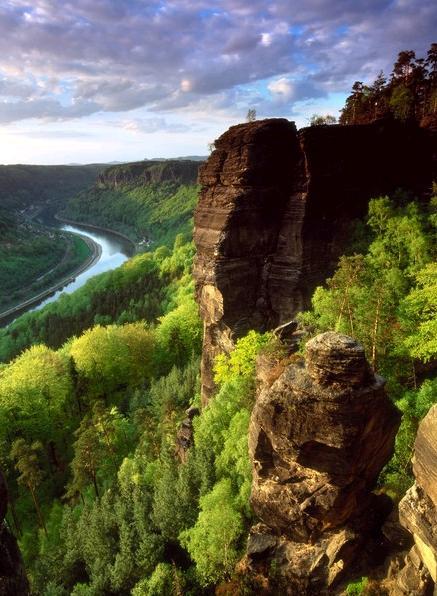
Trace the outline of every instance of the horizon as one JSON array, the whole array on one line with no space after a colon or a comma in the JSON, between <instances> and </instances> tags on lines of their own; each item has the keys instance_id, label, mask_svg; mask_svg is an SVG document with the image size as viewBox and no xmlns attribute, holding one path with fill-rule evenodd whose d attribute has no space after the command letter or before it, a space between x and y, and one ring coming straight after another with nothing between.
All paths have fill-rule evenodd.
<instances>
[{"instance_id":1,"label":"horizon","mask_svg":"<svg viewBox=\"0 0 437 596\"><path fill-rule=\"evenodd\" d=\"M125 1L104 0L91 4L83 0L73 3L56 0L7 0L0 9L0 136L0 164L55 165L142 161L159 157L172 158L182 155L207 155L207 146L231 126L244 121L248 109L255 109L258 118L283 117L296 122L299 129L307 125L312 114L338 115L355 80L371 83L381 69L388 76L400 50L414 50L417 56L425 57L437 29L437 6L417 0L397 0L347 1L310 0L303 6L284 0L263 3L259 0L227 0L208 2L201 0Z\"/></svg>"}]
</instances>

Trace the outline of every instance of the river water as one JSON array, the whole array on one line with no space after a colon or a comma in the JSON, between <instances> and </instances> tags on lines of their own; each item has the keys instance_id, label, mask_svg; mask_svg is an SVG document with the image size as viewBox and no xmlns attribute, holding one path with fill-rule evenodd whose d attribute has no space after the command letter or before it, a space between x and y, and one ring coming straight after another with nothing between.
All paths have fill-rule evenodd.
<instances>
[{"instance_id":1,"label":"river water","mask_svg":"<svg viewBox=\"0 0 437 596\"><path fill-rule=\"evenodd\" d=\"M74 233L79 233L90 238L100 245L101 249L101 255L98 261L93 264L90 268L80 274L72 281L67 283L65 286L39 302L15 312L10 318L1 321L0 326L8 325L19 316L26 312L38 310L42 308L47 304L56 301L62 293L70 294L85 284L87 280L96 275L116 268L133 255L134 251L133 244L116 234L106 231L89 228L85 226L65 224L58 223L55 227L61 230Z\"/></svg>"}]
</instances>

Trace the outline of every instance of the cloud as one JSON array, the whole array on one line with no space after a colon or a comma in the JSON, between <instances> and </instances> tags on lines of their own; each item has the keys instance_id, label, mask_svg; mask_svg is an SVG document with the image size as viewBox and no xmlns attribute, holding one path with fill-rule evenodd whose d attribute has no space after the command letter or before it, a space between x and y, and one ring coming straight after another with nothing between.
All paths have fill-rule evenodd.
<instances>
[{"instance_id":1,"label":"cloud","mask_svg":"<svg viewBox=\"0 0 437 596\"><path fill-rule=\"evenodd\" d=\"M284 77L279 78L281 79L274 80L269 83L267 87L272 94L280 97L286 100L292 99L294 89L291 81Z\"/></svg>"},{"instance_id":2,"label":"cloud","mask_svg":"<svg viewBox=\"0 0 437 596\"><path fill-rule=\"evenodd\" d=\"M190 109L195 113L204 105L235 110L231 102L250 100L269 115L304 99L321 97L333 92L348 92L354 79L369 80L381 69L388 71L398 52L403 49L413 49L423 55L434 38L437 27L437 5L417 0L315 0L177 0L92 0L9 0L0 4L0 87L0 124L32 118L60 120L79 118L100 112L127 112L145 107L154 113ZM158 121L143 122L144 130L154 128ZM169 124L162 120L163 130Z\"/></svg>"},{"instance_id":3,"label":"cloud","mask_svg":"<svg viewBox=\"0 0 437 596\"><path fill-rule=\"evenodd\" d=\"M100 109L98 105L92 102L75 102L68 106L64 106L54 99L48 98L43 98L39 99L35 99L15 101L0 101L0 124L8 124L23 120L35 118L49 120L65 120L87 116L94 113Z\"/></svg>"},{"instance_id":4,"label":"cloud","mask_svg":"<svg viewBox=\"0 0 437 596\"><path fill-rule=\"evenodd\" d=\"M9 134L20 136L27 138L38 139L65 139L88 138L92 137L94 135L90 132L83 131L63 130L49 130L45 129L43 130L29 130L9 131Z\"/></svg>"},{"instance_id":5,"label":"cloud","mask_svg":"<svg viewBox=\"0 0 437 596\"><path fill-rule=\"evenodd\" d=\"M168 123L165 118L155 117L157 118L138 119L134 119L123 121L117 125L125 130L137 134L146 134L167 132L170 133L185 133L193 128L179 123Z\"/></svg>"}]
</instances>

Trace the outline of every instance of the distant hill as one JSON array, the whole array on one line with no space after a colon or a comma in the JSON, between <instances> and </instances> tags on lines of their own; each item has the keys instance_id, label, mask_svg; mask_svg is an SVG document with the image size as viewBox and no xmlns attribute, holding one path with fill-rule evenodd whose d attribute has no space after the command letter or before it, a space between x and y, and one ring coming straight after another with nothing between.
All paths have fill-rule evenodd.
<instances>
[{"instance_id":1,"label":"distant hill","mask_svg":"<svg viewBox=\"0 0 437 596\"><path fill-rule=\"evenodd\" d=\"M94 183L98 175L105 166L98 164L72 166L62 165L50 166L28 165L16 164L18 165L0 165L0 206L7 210L20 211L27 210L31 206L39 210L43 208L50 213L55 213L66 201Z\"/></svg>"},{"instance_id":2,"label":"distant hill","mask_svg":"<svg viewBox=\"0 0 437 596\"><path fill-rule=\"evenodd\" d=\"M156 158L152 158L148 160L147 159L144 161L201 161L199 162L206 161L207 157L209 156L204 156L193 155L189 156L184 156L173 158L164 158L160 157Z\"/></svg>"},{"instance_id":3,"label":"distant hill","mask_svg":"<svg viewBox=\"0 0 437 596\"><path fill-rule=\"evenodd\" d=\"M197 179L200 162L193 160L149 160L111 166L100 173L94 185L90 188L81 192L69 202L61 214L64 218L110 228L123 233L137 242L144 242L145 246L151 247L161 244L172 245L176 235L181 232L187 237L191 236L193 212L197 197Z\"/></svg>"}]
</instances>

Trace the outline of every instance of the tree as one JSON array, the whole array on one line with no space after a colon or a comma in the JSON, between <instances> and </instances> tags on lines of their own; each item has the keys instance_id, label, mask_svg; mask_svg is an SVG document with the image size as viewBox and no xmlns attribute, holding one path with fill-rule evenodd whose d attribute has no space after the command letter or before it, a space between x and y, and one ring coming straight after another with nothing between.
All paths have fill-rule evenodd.
<instances>
[{"instance_id":1,"label":"tree","mask_svg":"<svg viewBox=\"0 0 437 596\"><path fill-rule=\"evenodd\" d=\"M412 113L414 102L414 95L410 89L402 85L395 87L390 98L389 103L391 109L395 117L401 120L406 120Z\"/></svg>"},{"instance_id":2,"label":"tree","mask_svg":"<svg viewBox=\"0 0 437 596\"><path fill-rule=\"evenodd\" d=\"M154 334L140 322L120 326L112 325L105 327L98 325L88 330L80 337L72 342L70 349L70 353L79 376L87 381L89 390L93 397L103 396L114 391L117 387L125 385L137 385L146 379L151 373L153 364L152 357L154 345Z\"/></svg>"},{"instance_id":3,"label":"tree","mask_svg":"<svg viewBox=\"0 0 437 596\"><path fill-rule=\"evenodd\" d=\"M60 431L61 419L65 419L65 411L73 389L68 360L64 355L42 345L36 345L27 350L0 373L0 407L11 414L10 431L18 415L20 422L19 427L20 433L32 438L37 438L46 443L53 439Z\"/></svg>"},{"instance_id":4,"label":"tree","mask_svg":"<svg viewBox=\"0 0 437 596\"><path fill-rule=\"evenodd\" d=\"M313 114L310 118L310 126L330 125L335 124L337 123L337 119L333 116L328 114L326 115Z\"/></svg>"},{"instance_id":5,"label":"tree","mask_svg":"<svg viewBox=\"0 0 437 596\"><path fill-rule=\"evenodd\" d=\"M74 457L71 463L73 477L69 484L66 496L72 497L78 494L82 494L84 488L92 481L96 496L99 497L99 490L97 480L97 472L102 462L104 454L98 432L89 416L85 416L81 422L80 426L75 432L76 440L73 445L74 447Z\"/></svg>"},{"instance_id":6,"label":"tree","mask_svg":"<svg viewBox=\"0 0 437 596\"><path fill-rule=\"evenodd\" d=\"M15 467L20 474L17 480L19 484L24 485L30 492L35 508L40 526L43 528L45 534L47 535L47 531L36 491L42 480L43 476L39 463L39 453L42 449L41 443L37 441L31 444L27 444L24 439L20 438L15 440L11 448L10 457L15 463Z\"/></svg>"},{"instance_id":7,"label":"tree","mask_svg":"<svg viewBox=\"0 0 437 596\"><path fill-rule=\"evenodd\" d=\"M411 290L401 305L402 318L401 321L407 335L404 341L404 345L410 355L415 358L428 362L437 356L437 263L431 263L427 265L416 274L416 287Z\"/></svg>"},{"instance_id":8,"label":"tree","mask_svg":"<svg viewBox=\"0 0 437 596\"><path fill-rule=\"evenodd\" d=\"M249 122L253 122L257 119L256 110L252 108L249 108L246 117L246 121Z\"/></svg>"},{"instance_id":9,"label":"tree","mask_svg":"<svg viewBox=\"0 0 437 596\"><path fill-rule=\"evenodd\" d=\"M181 533L180 538L182 545L186 547L196 564L196 568L201 580L204 585L218 582L231 573L240 555L238 544L243 528L243 517L235 507L231 481L227 479L223 479L216 484L211 492L200 499L200 511L198 519L194 527Z\"/></svg>"},{"instance_id":10,"label":"tree","mask_svg":"<svg viewBox=\"0 0 437 596\"><path fill-rule=\"evenodd\" d=\"M432 43L430 48L427 54L426 65L428 69L432 85L437 81L437 43Z\"/></svg>"},{"instance_id":11,"label":"tree","mask_svg":"<svg viewBox=\"0 0 437 596\"><path fill-rule=\"evenodd\" d=\"M398 56L397 60L394 65L393 69L392 78L397 79L401 78L405 84L407 82L409 77L412 73L414 68L415 52L410 50L405 51L401 51Z\"/></svg>"}]
</instances>

